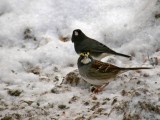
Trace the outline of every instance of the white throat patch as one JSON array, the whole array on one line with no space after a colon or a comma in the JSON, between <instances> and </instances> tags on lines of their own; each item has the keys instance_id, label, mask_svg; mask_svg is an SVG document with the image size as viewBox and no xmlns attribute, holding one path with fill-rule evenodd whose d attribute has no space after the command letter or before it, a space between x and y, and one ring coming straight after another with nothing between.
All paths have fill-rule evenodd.
<instances>
[{"instance_id":1,"label":"white throat patch","mask_svg":"<svg viewBox=\"0 0 160 120\"><path fill-rule=\"evenodd\" d=\"M84 64L87 64L91 62L91 59L87 57L83 57L85 58L80 61Z\"/></svg>"},{"instance_id":2,"label":"white throat patch","mask_svg":"<svg viewBox=\"0 0 160 120\"><path fill-rule=\"evenodd\" d=\"M77 31L74 32L75 36L78 36L79 35Z\"/></svg>"}]
</instances>

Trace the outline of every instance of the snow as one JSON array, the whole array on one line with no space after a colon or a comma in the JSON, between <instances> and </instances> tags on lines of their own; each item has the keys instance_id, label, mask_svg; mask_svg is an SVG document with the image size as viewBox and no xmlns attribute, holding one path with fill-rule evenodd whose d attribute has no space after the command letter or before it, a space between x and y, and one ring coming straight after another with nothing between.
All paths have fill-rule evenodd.
<instances>
[{"instance_id":1,"label":"snow","mask_svg":"<svg viewBox=\"0 0 160 120\"><path fill-rule=\"evenodd\" d=\"M101 120L105 119L109 120L142 119L146 119L155 120L160 118L160 66L160 18L155 18L155 15L160 13L160 2L157 0L115 0L107 1L103 0L72 0L68 1L62 0L20 0L0 0L0 29L1 27L0 37L0 118L11 117L14 119L31 119L36 120L53 119L68 120L77 119L75 120L88 119ZM84 82L79 83L77 86L69 84L61 84L65 76L70 72L77 69L77 64L78 55L75 53L73 43L70 41L73 29L81 29L86 35L99 41L105 44L116 51L134 56L132 60L116 56L111 56L103 59L104 62L110 61L119 66L129 67L138 66L151 66L148 57L153 59L157 58L158 62L154 69L150 70L134 71L129 71L119 76L113 81L100 93L95 95L90 92L88 84ZM16 90L20 91L15 93L11 93ZM65 108L59 108L60 105ZM66 39L66 43L62 41Z\"/></svg>"}]
</instances>

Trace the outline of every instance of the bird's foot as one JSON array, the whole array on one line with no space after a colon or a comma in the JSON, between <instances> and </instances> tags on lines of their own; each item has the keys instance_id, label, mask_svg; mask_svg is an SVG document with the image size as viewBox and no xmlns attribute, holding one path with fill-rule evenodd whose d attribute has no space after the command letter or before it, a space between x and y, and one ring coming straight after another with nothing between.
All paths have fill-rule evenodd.
<instances>
[{"instance_id":1,"label":"bird's foot","mask_svg":"<svg viewBox=\"0 0 160 120\"><path fill-rule=\"evenodd\" d=\"M91 92L97 94L102 91L102 88L101 90L99 85L98 87L93 86L91 89Z\"/></svg>"},{"instance_id":2,"label":"bird's foot","mask_svg":"<svg viewBox=\"0 0 160 120\"><path fill-rule=\"evenodd\" d=\"M100 92L102 92L104 88L108 85L108 84L108 83L101 86L95 86L97 87L93 86L91 89L91 92L97 94Z\"/></svg>"}]
</instances>

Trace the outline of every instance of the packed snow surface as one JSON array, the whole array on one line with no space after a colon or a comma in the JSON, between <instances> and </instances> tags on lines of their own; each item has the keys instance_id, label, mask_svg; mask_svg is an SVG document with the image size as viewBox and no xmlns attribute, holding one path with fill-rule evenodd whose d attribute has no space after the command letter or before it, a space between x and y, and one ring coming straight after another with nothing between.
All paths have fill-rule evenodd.
<instances>
[{"instance_id":1,"label":"packed snow surface","mask_svg":"<svg viewBox=\"0 0 160 120\"><path fill-rule=\"evenodd\" d=\"M0 118L4 120L14 119L31 120L113 120L160 120L160 31L160 0L67 0L0 0L0 83ZM132 60L117 56L108 56L101 61L108 62L123 67L129 67L146 66L153 67L153 69L136 71L128 71L117 77L106 86L103 91L97 94L91 93L89 85L82 81L76 85L72 83L77 81L68 80L70 84L66 84L65 80L65 76L77 68L77 62L78 56L75 52L73 43L71 41L72 33L74 29L81 29L86 35L99 41L116 51L125 54L132 55Z\"/></svg>"}]
</instances>

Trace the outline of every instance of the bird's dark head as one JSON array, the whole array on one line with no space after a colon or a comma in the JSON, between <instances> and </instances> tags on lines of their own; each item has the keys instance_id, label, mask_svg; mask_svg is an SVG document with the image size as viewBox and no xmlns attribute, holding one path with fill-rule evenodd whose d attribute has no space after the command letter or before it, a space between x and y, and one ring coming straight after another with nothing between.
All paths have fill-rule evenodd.
<instances>
[{"instance_id":1,"label":"bird's dark head","mask_svg":"<svg viewBox=\"0 0 160 120\"><path fill-rule=\"evenodd\" d=\"M78 63L79 65L83 65L90 64L93 60L93 58L91 57L89 52L84 52L80 53L80 58L79 56Z\"/></svg>"},{"instance_id":2,"label":"bird's dark head","mask_svg":"<svg viewBox=\"0 0 160 120\"><path fill-rule=\"evenodd\" d=\"M86 35L79 29L75 29L72 34L72 39L71 37L72 42L79 42L83 40Z\"/></svg>"}]
</instances>

